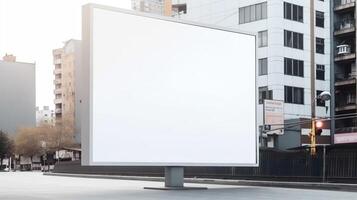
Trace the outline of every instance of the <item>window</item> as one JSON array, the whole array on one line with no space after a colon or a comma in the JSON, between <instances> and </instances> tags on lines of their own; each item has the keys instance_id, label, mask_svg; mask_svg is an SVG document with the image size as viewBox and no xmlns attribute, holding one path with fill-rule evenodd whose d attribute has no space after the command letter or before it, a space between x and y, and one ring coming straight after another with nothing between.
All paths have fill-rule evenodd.
<instances>
[{"instance_id":1,"label":"window","mask_svg":"<svg viewBox=\"0 0 357 200\"><path fill-rule=\"evenodd\" d=\"M324 26L324 12L316 11L316 26L319 27L323 28Z\"/></svg>"},{"instance_id":2,"label":"window","mask_svg":"<svg viewBox=\"0 0 357 200\"><path fill-rule=\"evenodd\" d=\"M258 71L259 75L267 75L268 71L268 59L266 58L261 58L263 59L259 59L258 62Z\"/></svg>"},{"instance_id":3,"label":"window","mask_svg":"<svg viewBox=\"0 0 357 200\"><path fill-rule=\"evenodd\" d=\"M293 4L285 2L284 3L284 18L287 19L299 22L303 22L303 7L298 5Z\"/></svg>"},{"instance_id":4,"label":"window","mask_svg":"<svg viewBox=\"0 0 357 200\"><path fill-rule=\"evenodd\" d=\"M172 4L172 10L175 16L176 15L183 14L187 14L187 4L185 3L181 3L183 4Z\"/></svg>"},{"instance_id":5,"label":"window","mask_svg":"<svg viewBox=\"0 0 357 200\"><path fill-rule=\"evenodd\" d=\"M325 106L325 101L320 99L317 99L316 102L317 107L318 106L325 107L326 105ZM316 96L317 98L320 94L320 93L324 92L322 91L317 90L316 92Z\"/></svg>"},{"instance_id":6,"label":"window","mask_svg":"<svg viewBox=\"0 0 357 200\"><path fill-rule=\"evenodd\" d=\"M259 104L263 104L263 103L265 99L269 99L269 100L273 99L273 92L272 90L268 90L268 87L264 86L266 87L260 87L258 88L259 92Z\"/></svg>"},{"instance_id":7,"label":"window","mask_svg":"<svg viewBox=\"0 0 357 200\"><path fill-rule=\"evenodd\" d=\"M319 80L325 80L325 66L323 65L316 65L316 79Z\"/></svg>"},{"instance_id":8,"label":"window","mask_svg":"<svg viewBox=\"0 0 357 200\"><path fill-rule=\"evenodd\" d=\"M268 44L268 34L267 30L263 31L258 32L258 47L266 47Z\"/></svg>"},{"instance_id":9,"label":"window","mask_svg":"<svg viewBox=\"0 0 357 200\"><path fill-rule=\"evenodd\" d=\"M263 3L261 3L244 7L240 8L239 9L239 24L242 24L256 21L264 19L268 18L267 17L267 3L265 2Z\"/></svg>"},{"instance_id":10,"label":"window","mask_svg":"<svg viewBox=\"0 0 357 200\"><path fill-rule=\"evenodd\" d=\"M302 104L304 104L304 89L302 88L288 86L284 86L284 92L285 96L284 99L285 103Z\"/></svg>"},{"instance_id":11,"label":"window","mask_svg":"<svg viewBox=\"0 0 357 200\"><path fill-rule=\"evenodd\" d=\"M324 54L324 39L322 38L316 38L316 53L323 54Z\"/></svg>"},{"instance_id":12,"label":"window","mask_svg":"<svg viewBox=\"0 0 357 200\"><path fill-rule=\"evenodd\" d=\"M284 58L284 74L289 75L295 76L304 77L304 61L300 60L293 59L289 58Z\"/></svg>"},{"instance_id":13,"label":"window","mask_svg":"<svg viewBox=\"0 0 357 200\"><path fill-rule=\"evenodd\" d=\"M303 34L291 31L285 30L284 31L284 46L299 49L303 49Z\"/></svg>"}]
</instances>

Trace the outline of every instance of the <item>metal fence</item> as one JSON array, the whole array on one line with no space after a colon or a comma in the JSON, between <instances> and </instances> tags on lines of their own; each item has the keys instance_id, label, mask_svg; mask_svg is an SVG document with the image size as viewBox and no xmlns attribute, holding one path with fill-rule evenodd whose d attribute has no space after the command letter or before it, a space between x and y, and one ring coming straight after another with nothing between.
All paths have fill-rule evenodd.
<instances>
[{"instance_id":1,"label":"metal fence","mask_svg":"<svg viewBox=\"0 0 357 200\"><path fill-rule=\"evenodd\" d=\"M323 147L319 147L316 156L311 156L308 150L288 151L281 151L265 149L266 150L260 150L260 160L259 167L245 167L223 168L209 168L205 167L195 168L186 168L185 171L188 176L223 178L228 178L237 179L241 178L246 179L286 180L293 181L319 181L342 182L357 182L357 147L327 147L324 155Z\"/></svg>"},{"instance_id":2,"label":"metal fence","mask_svg":"<svg viewBox=\"0 0 357 200\"><path fill-rule=\"evenodd\" d=\"M204 177L209 178L232 179L274 180L289 181L317 181L342 182L357 183L357 145L346 147L327 147L325 153L325 163L324 160L324 152L322 147L317 148L317 156L311 156L308 150L284 151L280 151L268 149L264 149L260 150L260 160L259 167L185 167L185 176L190 177ZM136 175L143 176L163 176L165 170L161 167L118 167L80 166L80 162L63 162L55 167L55 172L64 173L79 173L102 174Z\"/></svg>"}]
</instances>

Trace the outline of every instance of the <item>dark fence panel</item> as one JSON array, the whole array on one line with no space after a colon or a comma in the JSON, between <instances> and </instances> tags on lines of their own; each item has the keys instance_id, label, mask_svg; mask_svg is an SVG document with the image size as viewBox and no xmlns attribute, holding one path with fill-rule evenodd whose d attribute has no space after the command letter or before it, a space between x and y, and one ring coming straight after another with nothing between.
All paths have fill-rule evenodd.
<instances>
[{"instance_id":1,"label":"dark fence panel","mask_svg":"<svg viewBox=\"0 0 357 200\"><path fill-rule=\"evenodd\" d=\"M284 151L280 151L268 149L260 150L260 158L259 167L185 167L185 176L190 177L222 178L227 179L247 179L295 181L323 181L323 148L318 148L316 156L311 156L308 150ZM334 182L350 182L357 183L357 146L353 147L328 147L326 151L326 160L325 164L326 170L325 175L327 181ZM60 173L114 174L121 175L154 176L163 176L164 167L111 167L89 166L80 166L80 162L62 162L56 166L54 171Z\"/></svg>"}]
</instances>

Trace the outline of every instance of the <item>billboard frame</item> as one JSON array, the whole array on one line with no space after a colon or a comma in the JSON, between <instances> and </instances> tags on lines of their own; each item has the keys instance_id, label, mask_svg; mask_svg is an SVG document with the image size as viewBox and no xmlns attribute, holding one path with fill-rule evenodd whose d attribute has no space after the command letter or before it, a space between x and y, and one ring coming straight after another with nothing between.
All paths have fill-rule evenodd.
<instances>
[{"instance_id":1,"label":"billboard frame","mask_svg":"<svg viewBox=\"0 0 357 200\"><path fill-rule=\"evenodd\" d=\"M77 97L80 103L77 109L80 109L81 115L80 123L81 125L82 161L82 165L99 166L152 166L173 167L194 166L227 167L259 167L259 137L257 125L257 105L258 101L257 96L257 85L256 81L257 77L257 34L247 32L234 29L188 21L162 16L145 13L102 5L96 4L87 4L82 7L82 65L80 71L81 73L78 77L78 93L76 90ZM254 67L255 75L255 134L255 163L243 163L239 164L235 163L181 163L151 162L153 163L143 162L93 162L93 151L92 147L93 137L93 115L92 111L93 101L93 94L92 90L93 86L92 82L93 78L93 19L93 9L99 9L116 12L132 15L144 17L171 22L182 24L223 31L251 36L255 38L255 69Z\"/></svg>"}]
</instances>

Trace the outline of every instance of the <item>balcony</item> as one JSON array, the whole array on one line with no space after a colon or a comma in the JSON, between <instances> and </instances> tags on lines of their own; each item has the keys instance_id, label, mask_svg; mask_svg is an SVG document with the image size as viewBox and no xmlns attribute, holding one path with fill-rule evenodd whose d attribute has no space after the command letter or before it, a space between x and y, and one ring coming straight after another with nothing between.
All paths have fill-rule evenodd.
<instances>
[{"instance_id":1,"label":"balcony","mask_svg":"<svg viewBox=\"0 0 357 200\"><path fill-rule=\"evenodd\" d=\"M347 18L342 20L341 20L335 23L335 27L334 34L335 36L339 36L348 35L355 32L355 21L356 20Z\"/></svg>"},{"instance_id":2,"label":"balcony","mask_svg":"<svg viewBox=\"0 0 357 200\"><path fill-rule=\"evenodd\" d=\"M54 104L62 104L62 99L60 97L59 99L55 99L54 102Z\"/></svg>"},{"instance_id":3,"label":"balcony","mask_svg":"<svg viewBox=\"0 0 357 200\"><path fill-rule=\"evenodd\" d=\"M54 90L54 94L61 94L62 93L62 89L60 88Z\"/></svg>"},{"instance_id":4,"label":"balcony","mask_svg":"<svg viewBox=\"0 0 357 200\"><path fill-rule=\"evenodd\" d=\"M62 113L62 109L60 108L56 108L55 111L56 114L61 113Z\"/></svg>"},{"instance_id":5,"label":"balcony","mask_svg":"<svg viewBox=\"0 0 357 200\"><path fill-rule=\"evenodd\" d=\"M56 85L57 84L61 84L62 80L61 82L61 79L57 79L52 82Z\"/></svg>"},{"instance_id":6,"label":"balcony","mask_svg":"<svg viewBox=\"0 0 357 200\"><path fill-rule=\"evenodd\" d=\"M357 76L356 72L352 72L347 74L340 73L336 73L335 76L335 85L336 87L343 86L352 85L356 85L356 80Z\"/></svg>"},{"instance_id":7,"label":"balcony","mask_svg":"<svg viewBox=\"0 0 357 200\"><path fill-rule=\"evenodd\" d=\"M53 64L56 65L61 64L61 59L54 59Z\"/></svg>"},{"instance_id":8,"label":"balcony","mask_svg":"<svg viewBox=\"0 0 357 200\"><path fill-rule=\"evenodd\" d=\"M357 132L357 127L344 127L342 128L336 128L335 131L337 133L348 133Z\"/></svg>"},{"instance_id":9,"label":"balcony","mask_svg":"<svg viewBox=\"0 0 357 200\"><path fill-rule=\"evenodd\" d=\"M355 49L354 51L354 46L350 44L341 44L336 46L335 57L335 62L339 62L346 61L354 60L356 58Z\"/></svg>"},{"instance_id":10,"label":"balcony","mask_svg":"<svg viewBox=\"0 0 357 200\"><path fill-rule=\"evenodd\" d=\"M335 0L334 6L334 10L335 12L339 12L351 10L354 8L355 4L355 0Z\"/></svg>"},{"instance_id":11,"label":"balcony","mask_svg":"<svg viewBox=\"0 0 357 200\"><path fill-rule=\"evenodd\" d=\"M354 78L350 78L352 79L339 80L335 82L335 86L337 87L339 86L354 85L356 84L356 79Z\"/></svg>"},{"instance_id":12,"label":"balcony","mask_svg":"<svg viewBox=\"0 0 357 200\"><path fill-rule=\"evenodd\" d=\"M62 73L62 69L60 67L59 69L57 68L55 69L54 70L54 74L56 75L57 74L61 74Z\"/></svg>"},{"instance_id":13,"label":"balcony","mask_svg":"<svg viewBox=\"0 0 357 200\"><path fill-rule=\"evenodd\" d=\"M336 102L336 106L335 111L338 112L342 111L355 110L357 108L356 101L356 94L350 93L349 94L345 94L342 98L337 100Z\"/></svg>"}]
</instances>

